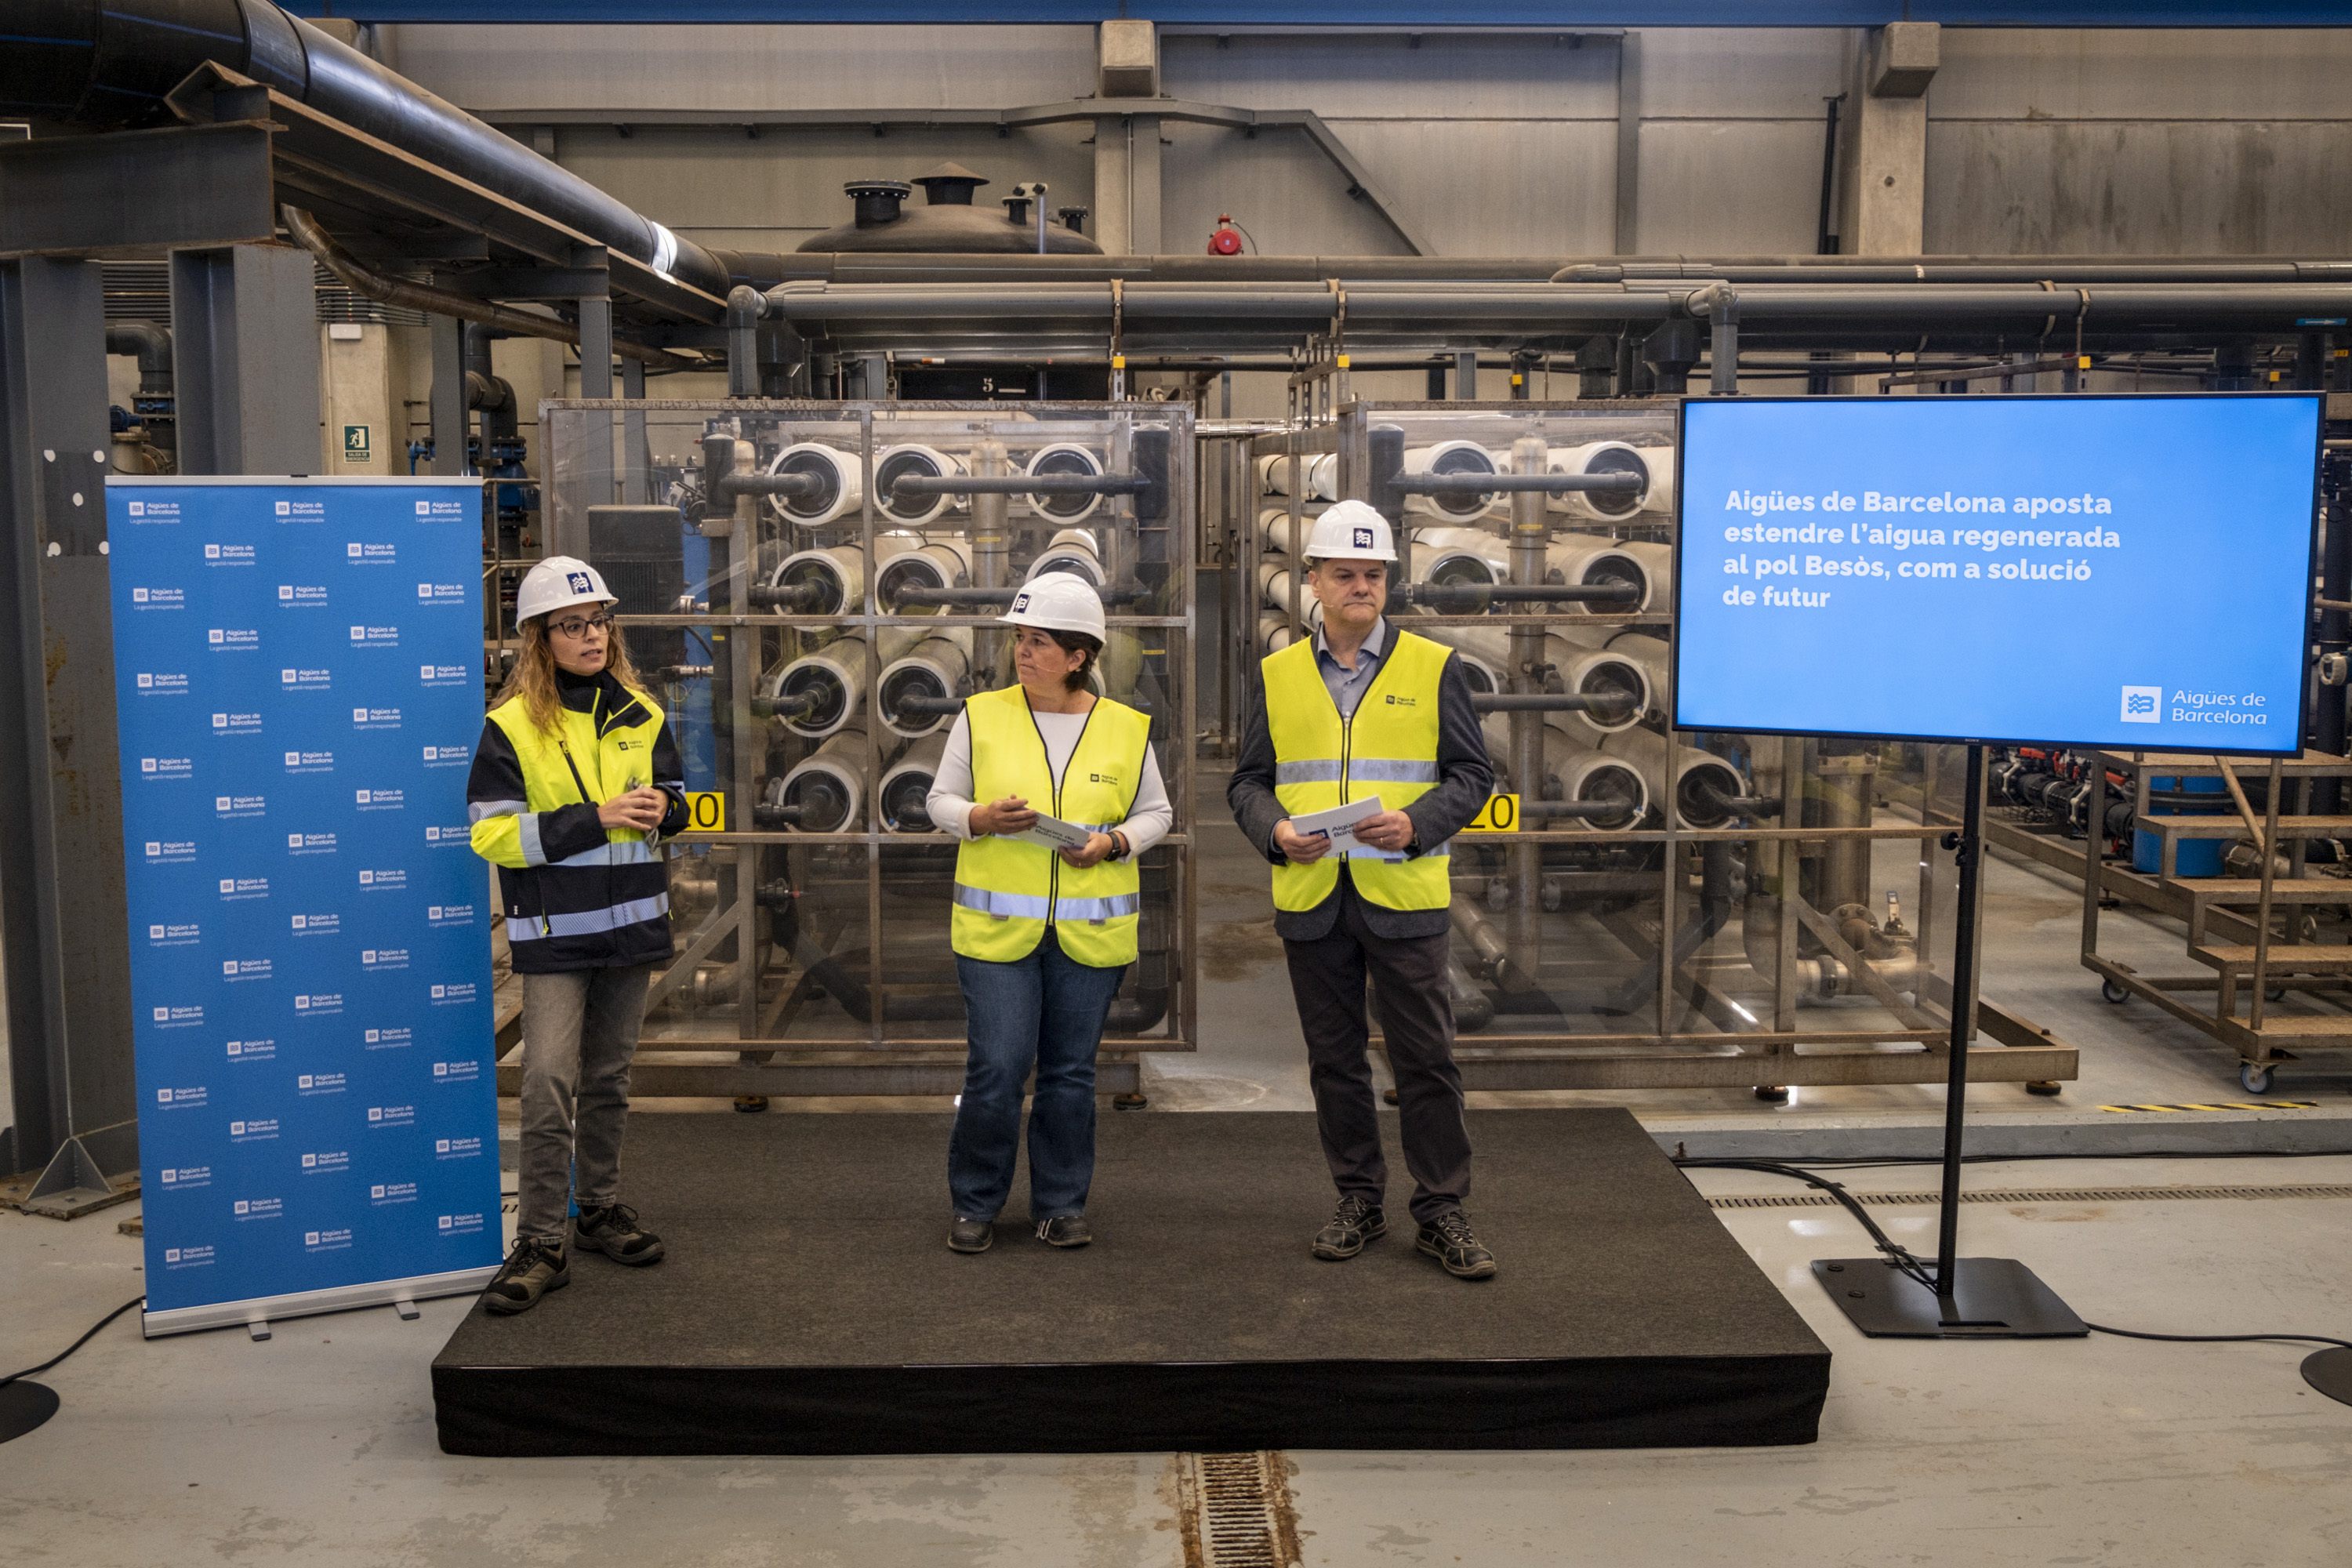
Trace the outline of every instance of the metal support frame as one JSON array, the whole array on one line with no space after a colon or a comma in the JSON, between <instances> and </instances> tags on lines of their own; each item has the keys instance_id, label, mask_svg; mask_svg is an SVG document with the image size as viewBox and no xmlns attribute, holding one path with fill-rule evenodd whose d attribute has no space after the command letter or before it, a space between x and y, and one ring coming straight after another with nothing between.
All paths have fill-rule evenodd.
<instances>
[{"instance_id":1,"label":"metal support frame","mask_svg":"<svg viewBox=\"0 0 2352 1568\"><path fill-rule=\"evenodd\" d=\"M320 348L312 257L306 251L273 245L242 245L224 248L175 250L170 261L180 472L191 474L307 474L320 469Z\"/></svg>"},{"instance_id":2,"label":"metal support frame","mask_svg":"<svg viewBox=\"0 0 2352 1568\"><path fill-rule=\"evenodd\" d=\"M124 1199L137 1191L136 1100L130 996L121 979L129 967L104 496L109 445L101 271L92 260L32 258L0 262L0 488L8 514L7 550L0 557L0 616L12 674L0 687L0 935L4 935L14 1121L5 1168L47 1165L26 1205L61 1218Z\"/></svg>"}]
</instances>

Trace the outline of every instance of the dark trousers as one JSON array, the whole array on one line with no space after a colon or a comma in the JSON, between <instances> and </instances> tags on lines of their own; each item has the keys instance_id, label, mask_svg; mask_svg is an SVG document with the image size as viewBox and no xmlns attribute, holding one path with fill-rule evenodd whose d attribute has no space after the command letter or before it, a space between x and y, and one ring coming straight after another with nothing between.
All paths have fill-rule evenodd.
<instances>
[{"instance_id":1,"label":"dark trousers","mask_svg":"<svg viewBox=\"0 0 2352 1568\"><path fill-rule=\"evenodd\" d=\"M1108 1011L1128 966L1097 968L1067 957L1050 928L1028 956L1003 963L957 956L956 963L969 1017L968 1069L950 1138L949 1176L953 1213L960 1217L994 1221L1009 1197L1020 1146L1024 1087L1034 1067L1035 1082L1027 1138L1031 1184L1030 1218L1038 1222L1084 1212L1094 1166L1096 1056Z\"/></svg>"},{"instance_id":2,"label":"dark trousers","mask_svg":"<svg viewBox=\"0 0 2352 1568\"><path fill-rule=\"evenodd\" d=\"M1454 1016L1446 978L1449 934L1385 939L1368 928L1360 897L1343 876L1337 920L1328 934L1316 940L1285 942L1288 968L1307 1049L1319 1131L1327 1161L1340 1195L1355 1194L1378 1206L1384 1204L1386 1175L1372 1077L1367 1058L1366 982L1369 976L1398 1091L1405 1165L1415 1182L1411 1214L1423 1224L1465 1203L1470 1185L1471 1158L1459 1073L1452 1058Z\"/></svg>"}]
</instances>

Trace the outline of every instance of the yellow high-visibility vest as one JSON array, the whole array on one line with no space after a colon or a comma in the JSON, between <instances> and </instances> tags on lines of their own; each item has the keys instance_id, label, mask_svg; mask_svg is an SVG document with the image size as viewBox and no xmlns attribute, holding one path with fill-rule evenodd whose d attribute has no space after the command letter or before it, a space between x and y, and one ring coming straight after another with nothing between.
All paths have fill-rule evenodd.
<instances>
[{"instance_id":1,"label":"yellow high-visibility vest","mask_svg":"<svg viewBox=\"0 0 2352 1568\"><path fill-rule=\"evenodd\" d=\"M1133 857L1074 868L1050 847L992 835L969 839L958 849L950 944L957 954L989 962L1014 962L1034 950L1050 923L1066 955L1092 967L1118 967L1136 960L1140 900L1139 870ZM1053 776L1045 742L1019 685L974 695L966 703L975 801L983 804L1015 795L1041 812L1106 833L1127 819L1141 782L1149 740L1149 719L1137 710L1107 699L1097 700L1058 784Z\"/></svg>"},{"instance_id":2,"label":"yellow high-visibility vest","mask_svg":"<svg viewBox=\"0 0 2352 1568\"><path fill-rule=\"evenodd\" d=\"M1262 665L1269 730L1276 755L1276 797L1291 816L1298 816L1374 796L1386 810L1402 810L1438 784L1439 679L1450 649L1391 626L1394 642L1350 720L1342 721L1318 667L1314 639L1302 640L1265 658ZM1446 908L1450 902L1449 854L1443 844L1417 856L1359 847L1348 852L1349 874L1362 897L1387 909L1417 910ZM1295 912L1317 908L1337 889L1339 856L1331 855L1305 865L1285 862L1271 868L1276 908Z\"/></svg>"}]
</instances>

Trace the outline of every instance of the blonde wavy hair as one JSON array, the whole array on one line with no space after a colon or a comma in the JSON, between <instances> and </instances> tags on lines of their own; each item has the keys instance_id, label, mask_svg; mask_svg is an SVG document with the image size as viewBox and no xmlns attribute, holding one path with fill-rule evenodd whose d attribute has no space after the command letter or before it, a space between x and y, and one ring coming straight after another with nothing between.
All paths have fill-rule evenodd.
<instances>
[{"instance_id":1,"label":"blonde wavy hair","mask_svg":"<svg viewBox=\"0 0 2352 1568\"><path fill-rule=\"evenodd\" d=\"M493 705L519 698L535 728L553 734L561 726L561 709L556 666L548 622L573 611L595 613L576 605L524 621L520 629L522 646L515 664ZM630 659L619 624L609 627L604 670L637 697L647 696ZM609 613L612 606L599 606Z\"/></svg>"}]
</instances>

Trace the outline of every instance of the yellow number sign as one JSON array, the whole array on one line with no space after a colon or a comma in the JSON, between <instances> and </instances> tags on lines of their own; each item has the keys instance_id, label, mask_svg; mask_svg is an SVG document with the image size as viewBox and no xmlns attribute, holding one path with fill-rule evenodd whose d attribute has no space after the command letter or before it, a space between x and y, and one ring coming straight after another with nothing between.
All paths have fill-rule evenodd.
<instances>
[{"instance_id":1,"label":"yellow number sign","mask_svg":"<svg viewBox=\"0 0 2352 1568\"><path fill-rule=\"evenodd\" d=\"M687 832L718 832L726 829L725 797L722 792L688 792L686 796L689 816Z\"/></svg>"},{"instance_id":2,"label":"yellow number sign","mask_svg":"<svg viewBox=\"0 0 2352 1568\"><path fill-rule=\"evenodd\" d=\"M1519 797L1517 794L1491 795L1479 813L1465 828L1465 832L1509 832L1518 830L1520 826Z\"/></svg>"}]
</instances>

